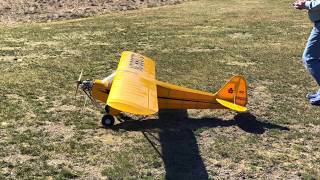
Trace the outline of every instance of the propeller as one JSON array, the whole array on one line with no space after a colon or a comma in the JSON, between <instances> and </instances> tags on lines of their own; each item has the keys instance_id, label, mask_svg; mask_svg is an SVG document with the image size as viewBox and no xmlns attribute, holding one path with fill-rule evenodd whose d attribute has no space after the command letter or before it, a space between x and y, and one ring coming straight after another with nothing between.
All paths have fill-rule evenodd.
<instances>
[{"instance_id":1,"label":"propeller","mask_svg":"<svg viewBox=\"0 0 320 180\"><path fill-rule=\"evenodd\" d=\"M98 102L92 97L91 92L88 92L84 90L84 92L86 95L84 103L84 107L85 107L88 100L89 98L90 101L96 108L101 109L102 108Z\"/></svg>"},{"instance_id":2,"label":"propeller","mask_svg":"<svg viewBox=\"0 0 320 180\"><path fill-rule=\"evenodd\" d=\"M75 99L77 94L78 93L79 87L82 82L81 78L82 80L83 70L81 70L81 72L77 81L76 82L77 86L76 87Z\"/></svg>"},{"instance_id":3,"label":"propeller","mask_svg":"<svg viewBox=\"0 0 320 180\"><path fill-rule=\"evenodd\" d=\"M88 97L89 96L85 96L85 98L83 108L85 108L87 103Z\"/></svg>"},{"instance_id":4,"label":"propeller","mask_svg":"<svg viewBox=\"0 0 320 180\"><path fill-rule=\"evenodd\" d=\"M81 72L77 81L76 82L76 86L75 99L77 95L80 88L83 92L84 92L86 96L85 97L84 106L82 107L85 107L87 103L88 99L90 100L93 105L97 108L101 108L100 104L92 97L91 91L93 83L91 80L84 80L83 82L82 78L83 74L83 70L81 70Z\"/></svg>"}]
</instances>

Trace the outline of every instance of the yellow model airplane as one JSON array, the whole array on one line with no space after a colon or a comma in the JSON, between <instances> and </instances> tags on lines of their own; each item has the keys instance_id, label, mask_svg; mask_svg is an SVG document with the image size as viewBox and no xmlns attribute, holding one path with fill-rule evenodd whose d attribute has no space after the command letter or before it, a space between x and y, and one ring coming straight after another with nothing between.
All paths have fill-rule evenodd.
<instances>
[{"instance_id":1,"label":"yellow model airplane","mask_svg":"<svg viewBox=\"0 0 320 180\"><path fill-rule=\"evenodd\" d=\"M231 109L239 112L243 112L247 110L246 106L247 102L247 86L246 81L243 76L238 75L231 78L228 83L216 93L211 93L182 87L159 81L155 79L155 62L149 58L133 52L127 51L123 52L116 72L102 80L81 80L82 71L77 82L77 92L79 87L86 93L93 103L97 104L99 102L105 104L105 109L106 113L102 119L102 124L106 127L111 127L114 123L114 117L121 112L125 112L140 115L149 115L157 113L161 109Z\"/></svg>"}]
</instances>

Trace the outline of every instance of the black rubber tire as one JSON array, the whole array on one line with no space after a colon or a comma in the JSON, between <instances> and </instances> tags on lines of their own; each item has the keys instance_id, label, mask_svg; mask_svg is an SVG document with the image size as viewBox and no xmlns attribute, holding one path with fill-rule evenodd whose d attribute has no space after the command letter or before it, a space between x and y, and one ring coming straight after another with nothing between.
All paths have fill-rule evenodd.
<instances>
[{"instance_id":1,"label":"black rubber tire","mask_svg":"<svg viewBox=\"0 0 320 180\"><path fill-rule=\"evenodd\" d=\"M108 127L112 127L114 125L115 119L112 115L107 115L109 114L105 115L102 117L102 118L101 122L103 126L107 128Z\"/></svg>"}]
</instances>

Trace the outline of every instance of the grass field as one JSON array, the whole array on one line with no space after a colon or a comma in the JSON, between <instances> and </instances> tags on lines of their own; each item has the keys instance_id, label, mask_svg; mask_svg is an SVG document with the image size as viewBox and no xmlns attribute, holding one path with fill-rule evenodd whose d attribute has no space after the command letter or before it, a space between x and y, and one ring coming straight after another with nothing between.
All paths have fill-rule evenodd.
<instances>
[{"instance_id":1,"label":"grass field","mask_svg":"<svg viewBox=\"0 0 320 180\"><path fill-rule=\"evenodd\" d=\"M233 0L220 1L200 0L172 6L109 14L85 19L55 22L44 24L20 24L0 26L0 103L0 179L67 179L71 178L90 179L229 179L249 178L274 179L320 179L320 109L309 105L304 95L308 92L316 90L316 84L304 68L300 58L308 35L312 25L307 18L306 12L292 10L291 1ZM74 98L75 88L75 81L82 68L86 78L103 78L116 69L120 53L125 50L135 51L153 58L157 64L157 79L188 87L215 92L234 74L242 74L247 78L249 85L249 113L241 114L225 110L208 110L164 111L153 117L136 117L123 114L122 119L130 119L122 123L117 122L114 129L103 129L100 123L102 112L89 105L83 107L83 97Z\"/></svg>"}]
</instances>

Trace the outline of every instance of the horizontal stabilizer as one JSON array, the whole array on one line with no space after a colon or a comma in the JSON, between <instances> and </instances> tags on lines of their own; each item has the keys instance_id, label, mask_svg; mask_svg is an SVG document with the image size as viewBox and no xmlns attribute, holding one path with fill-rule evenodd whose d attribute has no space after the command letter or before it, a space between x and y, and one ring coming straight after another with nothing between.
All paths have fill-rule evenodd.
<instances>
[{"instance_id":1,"label":"horizontal stabilizer","mask_svg":"<svg viewBox=\"0 0 320 180\"><path fill-rule=\"evenodd\" d=\"M246 107L235 104L221 99L216 99L220 104L228 108L239 112L243 112L247 111L247 108Z\"/></svg>"}]
</instances>

